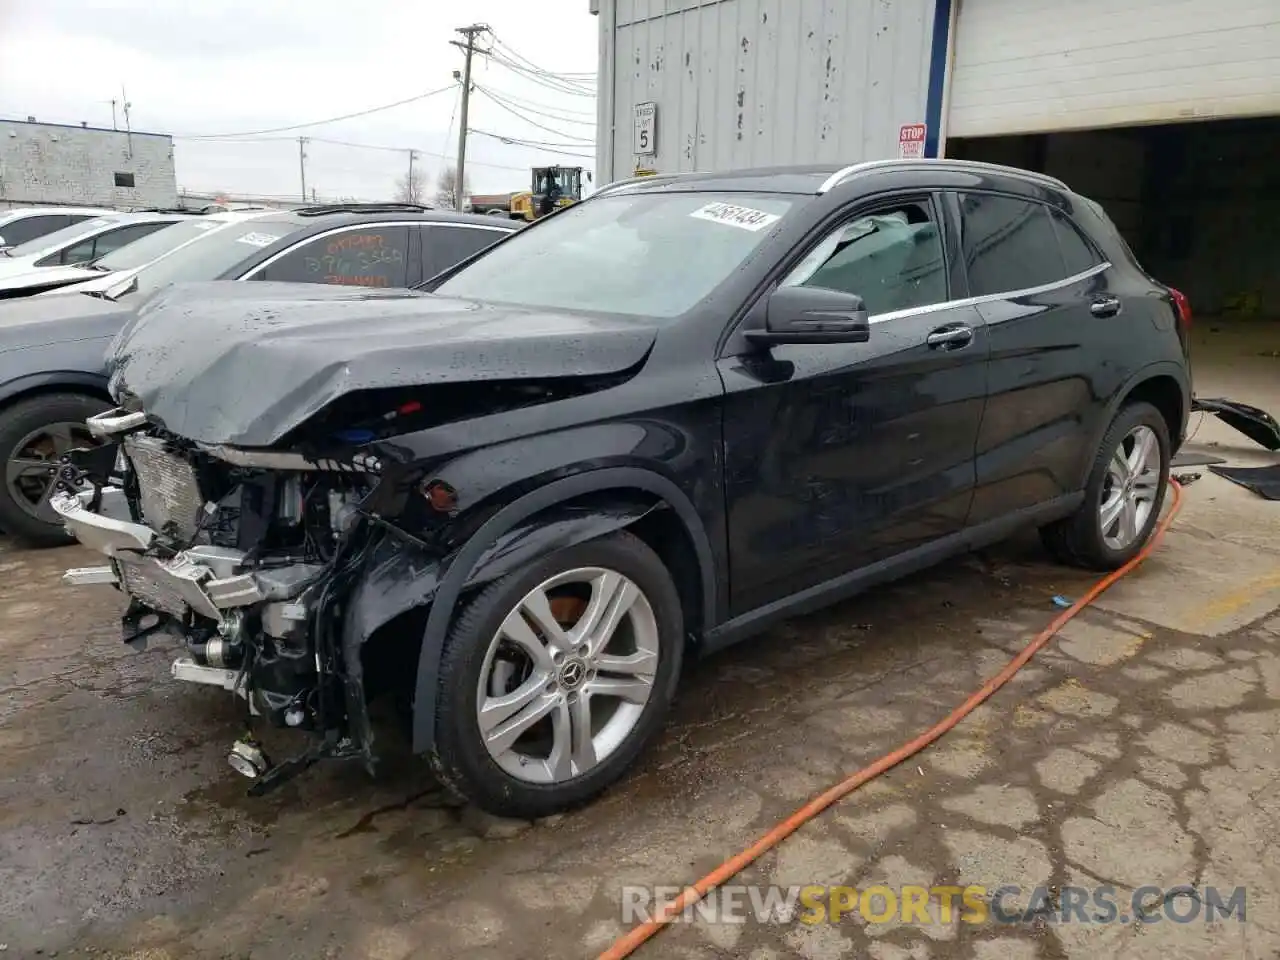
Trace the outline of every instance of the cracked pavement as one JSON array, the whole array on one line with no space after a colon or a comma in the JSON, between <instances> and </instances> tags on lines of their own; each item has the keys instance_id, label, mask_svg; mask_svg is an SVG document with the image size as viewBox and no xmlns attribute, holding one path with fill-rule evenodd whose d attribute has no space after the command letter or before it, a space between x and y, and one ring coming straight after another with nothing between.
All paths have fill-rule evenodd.
<instances>
[{"instance_id":1,"label":"cracked pavement","mask_svg":"<svg viewBox=\"0 0 1280 960\"><path fill-rule=\"evenodd\" d=\"M622 887L689 883L741 849L813 795L937 721L1005 663L1055 615L1052 595L1080 596L1093 578L1052 564L1028 536L780 628L689 668L670 728L639 771L589 809L533 825L495 820L450 804L401 745L376 783L355 766L322 765L267 798L250 800L224 763L240 715L225 694L170 682L167 649L134 654L118 642L114 594L62 587L56 576L89 556L76 548L32 554L0 542L0 943L5 957L276 958L592 957L622 931ZM1174 923L867 923L851 913L838 924L677 923L637 953L638 957L1030 960L1034 958L1275 958L1280 952L1280 861L1271 854L1280 823L1280 507L1193 466L1203 477L1187 489L1185 509L1152 559L1073 622L1009 684L937 744L836 805L743 873L739 883L1020 886L1022 906L1033 888L1114 886L1121 905L1140 886L1247 888L1247 920ZM1280 411L1280 369L1251 334L1197 320L1197 389ZM1277 459L1212 419L1204 421L1190 447L1248 465ZM1274 349L1278 324L1260 327Z\"/></svg>"}]
</instances>

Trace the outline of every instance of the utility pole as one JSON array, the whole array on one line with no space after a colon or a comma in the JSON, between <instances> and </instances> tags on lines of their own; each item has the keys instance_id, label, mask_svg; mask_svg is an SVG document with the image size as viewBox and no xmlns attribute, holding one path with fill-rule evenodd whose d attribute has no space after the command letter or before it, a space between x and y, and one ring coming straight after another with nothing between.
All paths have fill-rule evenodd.
<instances>
[{"instance_id":1,"label":"utility pole","mask_svg":"<svg viewBox=\"0 0 1280 960\"><path fill-rule=\"evenodd\" d=\"M454 45L459 47L465 51L465 60L461 98L458 156L455 174L455 203L457 211L462 211L464 207L466 149L468 129L468 113L471 84L472 63L476 38L490 29L486 25L474 24L473 25L455 30L466 38L465 45L456 41L449 41Z\"/></svg>"},{"instance_id":2,"label":"utility pole","mask_svg":"<svg viewBox=\"0 0 1280 960\"><path fill-rule=\"evenodd\" d=\"M301 197L304 203L307 201L306 170L306 157L305 146L307 142L307 137L298 137L299 149L300 169L301 191Z\"/></svg>"},{"instance_id":3,"label":"utility pole","mask_svg":"<svg viewBox=\"0 0 1280 960\"><path fill-rule=\"evenodd\" d=\"M416 198L417 196L415 189L414 170L414 166L416 155L416 151L409 149L409 155L408 186L407 192L409 202L415 203L418 202Z\"/></svg>"}]
</instances>

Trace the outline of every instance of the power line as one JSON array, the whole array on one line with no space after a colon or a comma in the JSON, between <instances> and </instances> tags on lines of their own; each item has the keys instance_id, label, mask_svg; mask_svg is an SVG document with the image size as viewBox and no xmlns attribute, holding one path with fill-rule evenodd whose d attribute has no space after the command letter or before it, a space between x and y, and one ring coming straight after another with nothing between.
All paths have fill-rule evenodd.
<instances>
[{"instance_id":1,"label":"power line","mask_svg":"<svg viewBox=\"0 0 1280 960\"><path fill-rule=\"evenodd\" d=\"M590 98L595 98L595 92L580 86L574 85L569 81L558 80L553 75L541 73L523 66L490 50L482 52L489 60L514 72L528 81L559 93Z\"/></svg>"},{"instance_id":2,"label":"power line","mask_svg":"<svg viewBox=\"0 0 1280 960\"><path fill-rule=\"evenodd\" d=\"M592 127L596 126L596 120L577 119L559 114L554 114L517 103L483 86L476 84L476 89L483 92L492 99L504 105L514 108L518 107L540 117L556 121Z\"/></svg>"},{"instance_id":3,"label":"power line","mask_svg":"<svg viewBox=\"0 0 1280 960\"><path fill-rule=\"evenodd\" d=\"M555 105L535 100L528 100L512 94L505 90L495 90L488 87L489 92L509 103L524 109L535 111L540 109L545 110L557 111L568 116L590 118L592 124L596 122L596 110L577 110L556 104Z\"/></svg>"},{"instance_id":4,"label":"power line","mask_svg":"<svg viewBox=\"0 0 1280 960\"><path fill-rule=\"evenodd\" d=\"M572 134L549 127L534 120L493 98L483 88L477 87L477 91L483 95L493 103L505 111L533 126L562 138L580 143L586 146L594 145L592 141L576 137Z\"/></svg>"},{"instance_id":5,"label":"power line","mask_svg":"<svg viewBox=\"0 0 1280 960\"><path fill-rule=\"evenodd\" d=\"M595 92L576 86L572 86L526 68L512 61L497 55L490 51L485 53L490 61L511 70L523 79L558 93L583 97L594 98Z\"/></svg>"},{"instance_id":6,"label":"power line","mask_svg":"<svg viewBox=\"0 0 1280 960\"><path fill-rule=\"evenodd\" d=\"M583 159L594 159L595 155L568 151L557 148L564 146L573 146L573 144L549 144L544 142L523 140L491 133L472 127L471 133L497 140L506 144L534 149L549 153Z\"/></svg>"},{"instance_id":7,"label":"power line","mask_svg":"<svg viewBox=\"0 0 1280 960\"><path fill-rule=\"evenodd\" d=\"M568 73L547 70L521 54L494 34L494 45L501 48L507 57L524 65L535 72L545 75L563 79L567 82L575 82L571 78L585 77L593 79L598 75L594 72Z\"/></svg>"},{"instance_id":8,"label":"power line","mask_svg":"<svg viewBox=\"0 0 1280 960\"><path fill-rule=\"evenodd\" d=\"M175 136L174 139L185 140L218 140L278 133L318 126L369 115L392 109L425 99L454 89L454 84L449 86L394 102L326 119L254 131L206 135L193 135Z\"/></svg>"}]
</instances>

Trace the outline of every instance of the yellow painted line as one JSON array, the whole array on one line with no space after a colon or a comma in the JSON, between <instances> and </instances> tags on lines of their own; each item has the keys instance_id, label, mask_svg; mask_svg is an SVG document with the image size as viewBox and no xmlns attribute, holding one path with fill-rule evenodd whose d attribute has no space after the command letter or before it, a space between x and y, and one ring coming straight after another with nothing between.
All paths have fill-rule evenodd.
<instances>
[{"instance_id":1,"label":"yellow painted line","mask_svg":"<svg viewBox=\"0 0 1280 960\"><path fill-rule=\"evenodd\" d=\"M1198 632L1206 629L1216 621L1232 616L1260 599L1262 594L1280 588L1280 570L1275 570L1244 585L1206 604L1197 612L1190 616L1190 625L1183 627L1185 632Z\"/></svg>"}]
</instances>

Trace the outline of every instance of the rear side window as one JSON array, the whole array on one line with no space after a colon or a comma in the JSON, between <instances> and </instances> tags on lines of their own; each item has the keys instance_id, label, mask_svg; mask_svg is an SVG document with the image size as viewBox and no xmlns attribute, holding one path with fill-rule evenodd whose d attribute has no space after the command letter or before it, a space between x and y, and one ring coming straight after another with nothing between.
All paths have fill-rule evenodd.
<instances>
[{"instance_id":1,"label":"rear side window","mask_svg":"<svg viewBox=\"0 0 1280 960\"><path fill-rule=\"evenodd\" d=\"M63 215L43 215L19 218L7 224L0 224L0 235L6 245L14 246L48 234L67 226L74 222L70 217Z\"/></svg>"},{"instance_id":2,"label":"rear side window","mask_svg":"<svg viewBox=\"0 0 1280 960\"><path fill-rule=\"evenodd\" d=\"M298 245L254 275L254 279L270 281L323 283L375 287L404 287L407 283L407 255L409 232L408 226L388 226L370 225L350 229L316 238Z\"/></svg>"},{"instance_id":3,"label":"rear side window","mask_svg":"<svg viewBox=\"0 0 1280 960\"><path fill-rule=\"evenodd\" d=\"M511 232L491 229L438 225L421 227L422 276L424 280L430 279L483 249L499 241Z\"/></svg>"},{"instance_id":4,"label":"rear side window","mask_svg":"<svg viewBox=\"0 0 1280 960\"><path fill-rule=\"evenodd\" d=\"M1050 214L1059 243L1067 276L1073 276L1088 270L1103 262L1096 252L1093 246L1085 237L1080 229L1060 210L1050 207Z\"/></svg>"},{"instance_id":5,"label":"rear side window","mask_svg":"<svg viewBox=\"0 0 1280 960\"><path fill-rule=\"evenodd\" d=\"M959 198L962 217L962 248L973 296L983 296L1012 292L1054 283L1070 275L1066 268L1048 207L1038 203L1009 197L979 194L961 194Z\"/></svg>"}]
</instances>

